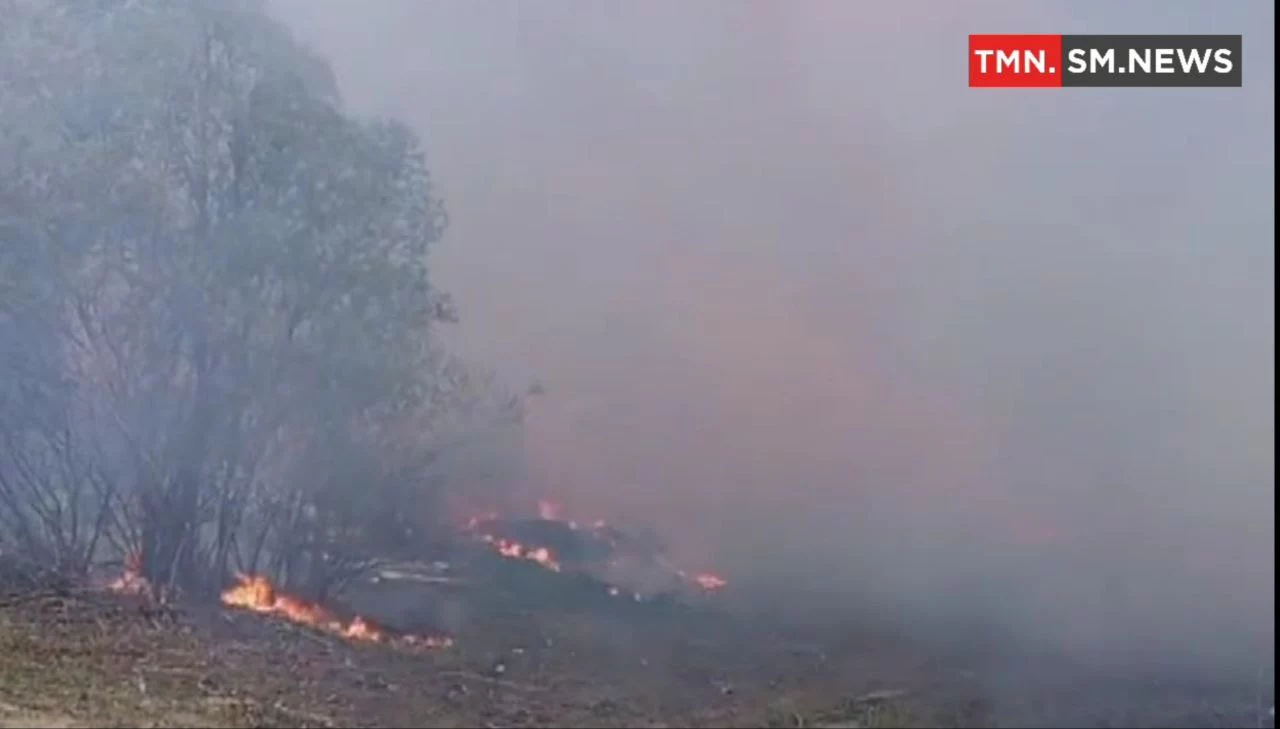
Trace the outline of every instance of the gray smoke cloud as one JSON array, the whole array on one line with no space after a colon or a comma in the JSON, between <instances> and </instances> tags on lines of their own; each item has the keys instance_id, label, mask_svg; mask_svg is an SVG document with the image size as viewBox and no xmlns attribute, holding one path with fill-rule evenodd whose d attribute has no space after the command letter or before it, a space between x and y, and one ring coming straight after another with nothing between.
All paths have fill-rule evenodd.
<instances>
[{"instance_id":1,"label":"gray smoke cloud","mask_svg":"<svg viewBox=\"0 0 1280 729\"><path fill-rule=\"evenodd\" d=\"M541 381L547 394L531 401L517 492L565 501L574 511L655 526L686 561L718 567L739 584L815 590L835 613L879 609L940 619L986 617L1017 633L1092 656L1118 654L1251 668L1271 660L1274 614L1274 5L1267 2L1072 3L602 2L273 0L273 8L303 39L330 57L355 110L404 118L423 133L452 221L433 270L463 311L454 345L515 383ZM965 34L970 33L1244 33L1244 89L968 90Z\"/></svg>"}]
</instances>

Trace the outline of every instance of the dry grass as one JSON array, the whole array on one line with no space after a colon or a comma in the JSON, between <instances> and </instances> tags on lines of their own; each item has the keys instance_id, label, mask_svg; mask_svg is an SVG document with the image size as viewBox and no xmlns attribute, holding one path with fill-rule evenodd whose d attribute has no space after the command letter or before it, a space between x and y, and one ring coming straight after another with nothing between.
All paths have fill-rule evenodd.
<instances>
[{"instance_id":1,"label":"dry grass","mask_svg":"<svg viewBox=\"0 0 1280 729\"><path fill-rule=\"evenodd\" d=\"M384 646L360 646L272 619L213 608L190 608L180 613L158 610L141 602L100 594L34 593L0 608L0 726L223 726L232 727L313 726L758 726L768 724L781 704L802 707L789 714L821 716L831 688L818 689L817 675L838 676L828 658L785 650L769 650L690 637L707 629L695 623L683 634L663 619L636 627L631 616L509 616L463 633L455 650L410 653Z\"/></svg>"},{"instance_id":2,"label":"dry grass","mask_svg":"<svg viewBox=\"0 0 1280 729\"><path fill-rule=\"evenodd\" d=\"M852 635L798 636L706 611L533 610L501 605L490 591L468 607L454 649L412 652L379 645L357 645L270 618L203 605L165 612L141 602L95 593L24 592L17 601L0 597L0 727L256 727L429 726L434 727L643 726L836 728L994 726L1001 722L976 685L903 646ZM1165 696L1146 701L1133 714L1125 701L1064 683L1032 717L1045 725L1069 723L1063 709L1089 708L1090 725L1238 726L1255 724L1249 713L1204 713L1171 705ZM1184 690L1177 700L1200 700Z\"/></svg>"},{"instance_id":3,"label":"dry grass","mask_svg":"<svg viewBox=\"0 0 1280 729\"><path fill-rule=\"evenodd\" d=\"M175 726L307 726L315 723L273 704L267 697L237 690L233 682L219 682L228 668L213 665L213 656L190 629L179 625L173 616L100 596L65 595L38 595L0 612L0 713L5 723L16 726L37 722L47 726Z\"/></svg>"}]
</instances>

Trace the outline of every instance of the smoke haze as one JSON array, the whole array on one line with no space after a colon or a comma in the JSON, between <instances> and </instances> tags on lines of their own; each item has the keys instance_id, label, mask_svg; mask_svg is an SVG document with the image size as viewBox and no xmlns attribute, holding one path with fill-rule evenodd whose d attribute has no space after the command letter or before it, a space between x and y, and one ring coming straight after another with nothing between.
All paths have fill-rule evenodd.
<instances>
[{"instance_id":1,"label":"smoke haze","mask_svg":"<svg viewBox=\"0 0 1280 729\"><path fill-rule=\"evenodd\" d=\"M739 585L784 585L822 592L835 613L870 605L940 619L996 618L1005 628L1092 656L1112 652L1252 670L1274 657L1274 5L1266 2L872 4L831 2L482 2L272 0L278 15L332 61L349 102L357 111L398 116L421 130L452 221L432 274L460 303L456 346L518 386L540 381L547 393L531 401L516 494L564 500L575 511L656 527L683 561L717 567ZM1244 33L1244 89L967 90L967 33Z\"/></svg>"}]
</instances>

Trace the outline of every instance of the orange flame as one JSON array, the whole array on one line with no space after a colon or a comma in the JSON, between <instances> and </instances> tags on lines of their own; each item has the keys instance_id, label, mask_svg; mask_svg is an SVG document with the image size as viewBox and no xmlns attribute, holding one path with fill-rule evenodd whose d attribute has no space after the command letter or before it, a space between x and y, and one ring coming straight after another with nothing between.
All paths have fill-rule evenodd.
<instances>
[{"instance_id":1,"label":"orange flame","mask_svg":"<svg viewBox=\"0 0 1280 729\"><path fill-rule=\"evenodd\" d=\"M303 625L335 634L354 641L382 643L391 639L388 633L368 619L358 616L345 624L329 610L317 604L292 596L278 593L268 579L262 576L238 574L238 584L223 592L221 598L223 605L278 617ZM431 648L450 647L453 639L443 636L400 636L397 640L409 645Z\"/></svg>"},{"instance_id":2,"label":"orange flame","mask_svg":"<svg viewBox=\"0 0 1280 729\"><path fill-rule=\"evenodd\" d=\"M550 570L557 572L561 571L561 566L550 550L544 547L531 548L514 541L486 534L480 536L481 540L493 546L498 553L505 557L515 559L523 559L532 561Z\"/></svg>"},{"instance_id":3,"label":"orange flame","mask_svg":"<svg viewBox=\"0 0 1280 729\"><path fill-rule=\"evenodd\" d=\"M107 585L107 590L118 594L149 597L153 595L150 583L143 575L142 553L136 549L129 552L124 556L122 574Z\"/></svg>"},{"instance_id":4,"label":"orange flame","mask_svg":"<svg viewBox=\"0 0 1280 729\"><path fill-rule=\"evenodd\" d=\"M563 566L554 553L549 548L528 546L507 538L485 533L483 527L499 519L494 512L470 517L465 529L505 558L532 561L552 571L560 572ZM709 592L714 592L725 588L728 583L723 577L710 573L689 574L676 568L664 559L659 558L660 563L683 582ZM562 515L564 511L560 504L541 499L538 503L538 515L541 520L558 522L575 531L581 530L578 522L564 519ZM595 520L587 529L617 548L617 542L608 524L603 520ZM610 594L621 594L615 589L610 589Z\"/></svg>"}]
</instances>

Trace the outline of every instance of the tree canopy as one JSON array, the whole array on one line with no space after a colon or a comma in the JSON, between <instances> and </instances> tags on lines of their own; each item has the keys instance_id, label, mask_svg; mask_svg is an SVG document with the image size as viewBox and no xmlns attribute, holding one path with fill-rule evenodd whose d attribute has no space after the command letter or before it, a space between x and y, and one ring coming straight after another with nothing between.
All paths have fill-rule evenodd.
<instances>
[{"instance_id":1,"label":"tree canopy","mask_svg":"<svg viewBox=\"0 0 1280 729\"><path fill-rule=\"evenodd\" d=\"M100 0L69 3L40 0L5 0L0 35L0 384L0 541L72 566L87 566L103 549L138 552L152 581L207 589L230 569L270 566L284 577L322 592L404 531L405 509L428 512L435 483L426 475L452 419L517 415L516 404L440 349L432 325L455 318L452 302L430 282L427 255L447 223L418 136L398 121L358 119L344 111L328 64L295 42L251 0Z\"/></svg>"}]
</instances>

